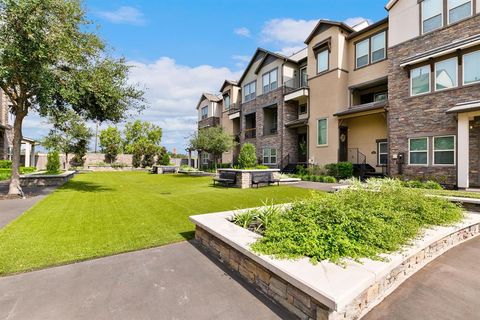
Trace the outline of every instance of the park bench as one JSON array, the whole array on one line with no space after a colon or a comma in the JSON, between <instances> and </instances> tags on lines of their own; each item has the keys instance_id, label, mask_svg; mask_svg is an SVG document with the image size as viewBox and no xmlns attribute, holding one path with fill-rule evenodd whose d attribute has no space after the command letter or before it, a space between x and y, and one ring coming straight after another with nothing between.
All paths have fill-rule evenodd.
<instances>
[{"instance_id":1,"label":"park bench","mask_svg":"<svg viewBox=\"0 0 480 320\"><path fill-rule=\"evenodd\" d=\"M279 179L274 179L273 174L274 173L268 172L253 172L252 175L252 179L251 183L253 188L253 184L257 186L257 189L261 183L269 185L274 183L278 183L276 184L279 185L280 181Z\"/></svg>"},{"instance_id":2,"label":"park bench","mask_svg":"<svg viewBox=\"0 0 480 320\"><path fill-rule=\"evenodd\" d=\"M213 181L214 187L215 185L216 181L217 182L228 187L230 185L235 185L236 183L236 172L230 172L226 171L224 172L220 172L219 176L214 178Z\"/></svg>"}]
</instances>

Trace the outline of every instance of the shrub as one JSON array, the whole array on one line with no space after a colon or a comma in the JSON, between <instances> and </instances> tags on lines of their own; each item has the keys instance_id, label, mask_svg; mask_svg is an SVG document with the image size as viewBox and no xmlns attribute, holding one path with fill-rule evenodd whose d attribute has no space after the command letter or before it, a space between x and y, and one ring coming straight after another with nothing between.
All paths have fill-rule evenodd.
<instances>
[{"instance_id":1,"label":"shrub","mask_svg":"<svg viewBox=\"0 0 480 320\"><path fill-rule=\"evenodd\" d=\"M47 173L52 174L58 174L60 171L60 157L58 152L57 151L53 151L53 152L48 153L47 158L47 166L46 164Z\"/></svg>"},{"instance_id":2,"label":"shrub","mask_svg":"<svg viewBox=\"0 0 480 320\"><path fill-rule=\"evenodd\" d=\"M240 168L252 168L256 166L257 165L257 161L256 152L255 146L249 143L245 143L242 147L240 152L239 154L238 163Z\"/></svg>"},{"instance_id":3,"label":"shrub","mask_svg":"<svg viewBox=\"0 0 480 320\"><path fill-rule=\"evenodd\" d=\"M337 179L335 177L331 176L326 176L325 175L324 180L323 182L328 183L336 183L337 181Z\"/></svg>"},{"instance_id":4,"label":"shrub","mask_svg":"<svg viewBox=\"0 0 480 320\"><path fill-rule=\"evenodd\" d=\"M352 177L353 175L353 164L349 162L341 162L337 163L327 164L325 167L326 170L328 175L336 177L338 179L347 179Z\"/></svg>"},{"instance_id":5,"label":"shrub","mask_svg":"<svg viewBox=\"0 0 480 320\"><path fill-rule=\"evenodd\" d=\"M219 163L221 164L217 164L217 169L221 169L232 168L232 164L230 163Z\"/></svg>"},{"instance_id":6,"label":"shrub","mask_svg":"<svg viewBox=\"0 0 480 320\"><path fill-rule=\"evenodd\" d=\"M265 165L256 165L255 168L256 169L262 170L269 169L271 168Z\"/></svg>"},{"instance_id":7,"label":"shrub","mask_svg":"<svg viewBox=\"0 0 480 320\"><path fill-rule=\"evenodd\" d=\"M273 219L263 232L264 237L252 245L252 249L258 253L270 255L280 258L292 258L309 257L313 263L324 260L340 263L346 258L358 259L362 258L381 259L380 254L396 251L416 238L424 228L440 225L448 225L463 219L463 208L442 198L426 196L422 191L403 187L401 181L370 179L366 185L357 182L352 189L346 189L334 194L322 194L314 193L311 198L295 202L291 207Z\"/></svg>"},{"instance_id":8,"label":"shrub","mask_svg":"<svg viewBox=\"0 0 480 320\"><path fill-rule=\"evenodd\" d=\"M0 168L3 169L11 169L12 167L12 161L8 160L0 160Z\"/></svg>"},{"instance_id":9,"label":"shrub","mask_svg":"<svg viewBox=\"0 0 480 320\"><path fill-rule=\"evenodd\" d=\"M441 185L437 182L433 181L428 181L424 183L424 188L427 189L435 189L439 190L443 189Z\"/></svg>"},{"instance_id":10,"label":"shrub","mask_svg":"<svg viewBox=\"0 0 480 320\"><path fill-rule=\"evenodd\" d=\"M162 156L162 157L159 163L161 165L168 166L170 163L170 158L168 154L166 153L165 152Z\"/></svg>"},{"instance_id":11,"label":"shrub","mask_svg":"<svg viewBox=\"0 0 480 320\"><path fill-rule=\"evenodd\" d=\"M141 166L142 160L142 154L138 152L134 152L132 155L132 166L135 168L139 168Z\"/></svg>"},{"instance_id":12,"label":"shrub","mask_svg":"<svg viewBox=\"0 0 480 320\"><path fill-rule=\"evenodd\" d=\"M297 165L296 167L296 171L298 174L299 175L303 175L307 174L307 170L304 166L300 165Z\"/></svg>"},{"instance_id":13,"label":"shrub","mask_svg":"<svg viewBox=\"0 0 480 320\"><path fill-rule=\"evenodd\" d=\"M323 176L327 175L327 171L324 166L312 165L314 166L309 166L306 170L308 174L319 176Z\"/></svg>"},{"instance_id":14,"label":"shrub","mask_svg":"<svg viewBox=\"0 0 480 320\"><path fill-rule=\"evenodd\" d=\"M32 173L36 171L37 171L36 167L20 167L20 173L23 174L27 174Z\"/></svg>"}]
</instances>

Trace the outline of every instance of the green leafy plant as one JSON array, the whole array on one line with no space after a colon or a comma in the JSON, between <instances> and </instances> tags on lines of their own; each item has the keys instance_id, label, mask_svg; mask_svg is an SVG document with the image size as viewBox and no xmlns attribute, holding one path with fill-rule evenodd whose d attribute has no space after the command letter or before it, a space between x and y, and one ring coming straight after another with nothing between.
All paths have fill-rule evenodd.
<instances>
[{"instance_id":1,"label":"green leafy plant","mask_svg":"<svg viewBox=\"0 0 480 320\"><path fill-rule=\"evenodd\" d=\"M166 152L162 157L160 162L158 163L161 165L163 165L168 166L170 163L170 158L168 154Z\"/></svg>"},{"instance_id":2,"label":"green leafy plant","mask_svg":"<svg viewBox=\"0 0 480 320\"><path fill-rule=\"evenodd\" d=\"M8 160L0 160L0 168L3 169L11 169L12 167L12 161Z\"/></svg>"},{"instance_id":3,"label":"green leafy plant","mask_svg":"<svg viewBox=\"0 0 480 320\"><path fill-rule=\"evenodd\" d=\"M46 169L48 174L56 174L60 173L60 157L58 152L56 151L51 151L53 152L49 152L47 156L47 160Z\"/></svg>"},{"instance_id":4,"label":"green leafy plant","mask_svg":"<svg viewBox=\"0 0 480 320\"><path fill-rule=\"evenodd\" d=\"M35 167L20 167L20 173L23 174L28 174L33 173L37 171L37 168Z\"/></svg>"},{"instance_id":5,"label":"green leafy plant","mask_svg":"<svg viewBox=\"0 0 480 320\"><path fill-rule=\"evenodd\" d=\"M242 147L240 153L239 152L238 163L240 168L252 168L257 166L257 163L256 150L254 145L249 143L245 143Z\"/></svg>"},{"instance_id":6,"label":"green leafy plant","mask_svg":"<svg viewBox=\"0 0 480 320\"><path fill-rule=\"evenodd\" d=\"M353 175L353 164L349 162L341 162L337 163L328 164L325 166L325 170L326 170L328 175L336 177L338 179L347 179L352 177Z\"/></svg>"}]
</instances>

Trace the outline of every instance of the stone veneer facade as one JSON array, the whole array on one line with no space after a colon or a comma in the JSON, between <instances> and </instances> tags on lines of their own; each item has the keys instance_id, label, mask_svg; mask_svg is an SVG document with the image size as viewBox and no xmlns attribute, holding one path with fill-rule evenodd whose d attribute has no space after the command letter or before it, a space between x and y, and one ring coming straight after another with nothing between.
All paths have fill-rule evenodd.
<instances>
[{"instance_id":1,"label":"stone veneer facade","mask_svg":"<svg viewBox=\"0 0 480 320\"><path fill-rule=\"evenodd\" d=\"M480 225L477 223L459 230L432 243L415 254L407 258L398 266L376 281L359 295L343 310L336 311L332 310L279 276L253 260L212 234L197 225L195 235L196 241L205 249L216 257L230 269L237 273L263 294L288 310L296 317L307 320L350 320L359 319L387 296L403 282L430 262L451 248L480 234Z\"/></svg>"},{"instance_id":2,"label":"stone veneer facade","mask_svg":"<svg viewBox=\"0 0 480 320\"><path fill-rule=\"evenodd\" d=\"M208 118L200 120L198 123L198 128L200 129L208 127L215 127L220 125L220 118L218 117L208 117Z\"/></svg>"},{"instance_id":3,"label":"stone veneer facade","mask_svg":"<svg viewBox=\"0 0 480 320\"><path fill-rule=\"evenodd\" d=\"M263 148L273 148L277 149L277 164L280 165L282 160L285 156L289 155L289 162L294 163L298 161L297 157L298 153L298 137L296 129L290 129L285 127L285 123L296 120L298 116L298 106L293 103L288 102L284 102L285 87L281 87L266 94L259 95L254 100L241 104L241 110L242 114L240 144L250 143L256 146L257 158L262 159ZM264 134L264 108L277 106L277 134ZM252 139L245 139L245 133L246 126L245 121L245 115L256 113L256 138Z\"/></svg>"},{"instance_id":4,"label":"stone veneer facade","mask_svg":"<svg viewBox=\"0 0 480 320\"><path fill-rule=\"evenodd\" d=\"M428 137L444 135L457 135L457 119L455 114L446 114L447 110L462 102L480 100L480 84L454 88L438 92L433 92L419 96L410 97L410 80L408 70L400 66L402 60L423 52L451 43L459 39L480 34L480 16L477 15L464 21L392 47L388 49L389 63L388 89L389 93L388 122L390 165L390 174L394 176L399 175L399 169L392 158L394 154L405 153L405 163L403 167L403 174L408 177L415 177L420 178L434 176L438 179L444 179L447 184L455 185L457 181L456 166L428 166L408 166L408 139L418 137ZM480 167L478 156L478 142L471 142L477 145L472 145L473 162L471 168L472 185L480 185L478 171ZM430 151L430 157L434 154Z\"/></svg>"}]
</instances>

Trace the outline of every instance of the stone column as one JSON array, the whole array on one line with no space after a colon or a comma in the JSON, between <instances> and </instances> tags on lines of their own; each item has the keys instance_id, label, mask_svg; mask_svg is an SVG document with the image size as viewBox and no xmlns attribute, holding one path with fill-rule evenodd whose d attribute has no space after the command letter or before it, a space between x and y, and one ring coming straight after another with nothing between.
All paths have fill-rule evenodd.
<instances>
[{"instance_id":1,"label":"stone column","mask_svg":"<svg viewBox=\"0 0 480 320\"><path fill-rule=\"evenodd\" d=\"M25 143L25 161L24 166L26 167L30 167L31 153L31 144L29 143Z\"/></svg>"},{"instance_id":2,"label":"stone column","mask_svg":"<svg viewBox=\"0 0 480 320\"><path fill-rule=\"evenodd\" d=\"M463 189L469 188L469 119L468 114L458 114L458 126L457 149L457 180L458 188Z\"/></svg>"}]
</instances>

